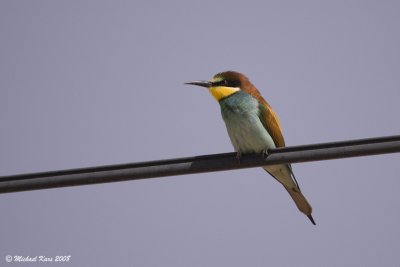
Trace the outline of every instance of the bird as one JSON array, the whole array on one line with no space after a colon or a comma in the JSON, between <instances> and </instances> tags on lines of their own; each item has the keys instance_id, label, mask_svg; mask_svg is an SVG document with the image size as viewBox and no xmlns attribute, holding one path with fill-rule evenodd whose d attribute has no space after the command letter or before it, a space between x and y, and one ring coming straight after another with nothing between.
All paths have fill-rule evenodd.
<instances>
[{"instance_id":1,"label":"bird","mask_svg":"<svg viewBox=\"0 0 400 267\"><path fill-rule=\"evenodd\" d=\"M276 114L266 100L264 99L259 91L244 74L234 71L224 71L214 75L210 81L194 81L186 82L185 84L205 87L218 102L220 106L222 117L225 123L229 137L236 153L238 158L245 154L252 154L267 153L269 149L285 147L285 143L280 122ZM312 224L316 225L312 215L312 208L300 189L290 164L278 164L274 165L263 166L263 169L283 185L295 203L298 209L308 217Z\"/></svg>"}]
</instances>

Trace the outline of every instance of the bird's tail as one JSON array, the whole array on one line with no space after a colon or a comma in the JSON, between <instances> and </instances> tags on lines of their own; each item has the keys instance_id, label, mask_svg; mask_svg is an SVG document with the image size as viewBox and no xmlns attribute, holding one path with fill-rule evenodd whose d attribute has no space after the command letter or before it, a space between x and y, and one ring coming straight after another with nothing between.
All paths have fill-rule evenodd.
<instances>
[{"instance_id":1,"label":"bird's tail","mask_svg":"<svg viewBox=\"0 0 400 267\"><path fill-rule=\"evenodd\" d=\"M296 205L299 210L307 216L314 225L316 224L311 214L312 214L312 208L305 197L297 186L295 187L288 187L284 185L285 188L289 194L292 198Z\"/></svg>"},{"instance_id":2,"label":"bird's tail","mask_svg":"<svg viewBox=\"0 0 400 267\"><path fill-rule=\"evenodd\" d=\"M307 216L315 226L315 222L312 216L312 208L308 201L302 193L299 187L291 169L290 165L274 165L272 166L267 166L263 168L274 177L278 181L282 184L292 198L296 205L299 210Z\"/></svg>"}]
</instances>

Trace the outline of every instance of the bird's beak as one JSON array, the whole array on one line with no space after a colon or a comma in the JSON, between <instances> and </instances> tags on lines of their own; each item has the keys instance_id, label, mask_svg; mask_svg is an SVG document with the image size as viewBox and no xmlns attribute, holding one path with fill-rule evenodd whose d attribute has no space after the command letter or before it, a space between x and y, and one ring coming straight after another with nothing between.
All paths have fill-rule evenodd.
<instances>
[{"instance_id":1,"label":"bird's beak","mask_svg":"<svg viewBox=\"0 0 400 267\"><path fill-rule=\"evenodd\" d=\"M212 83L209 81L190 81L192 82L187 82L184 84L195 85L200 86L208 88L212 86Z\"/></svg>"}]
</instances>

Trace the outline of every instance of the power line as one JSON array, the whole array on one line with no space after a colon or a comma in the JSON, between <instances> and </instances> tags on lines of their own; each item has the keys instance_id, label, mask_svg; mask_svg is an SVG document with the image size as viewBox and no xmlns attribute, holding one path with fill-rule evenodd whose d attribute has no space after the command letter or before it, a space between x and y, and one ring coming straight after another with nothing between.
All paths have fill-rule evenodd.
<instances>
[{"instance_id":1,"label":"power line","mask_svg":"<svg viewBox=\"0 0 400 267\"><path fill-rule=\"evenodd\" d=\"M400 152L400 135L393 136L314 144L308 145L287 147L268 150L268 156L260 155L244 155L238 160L235 153L227 153L163 160L103 166L84 168L5 176L0 177L0 193L4 193L33 190L52 188L94 184L116 182L170 176L248 168L285 163L294 163L373 155Z\"/></svg>"}]
</instances>

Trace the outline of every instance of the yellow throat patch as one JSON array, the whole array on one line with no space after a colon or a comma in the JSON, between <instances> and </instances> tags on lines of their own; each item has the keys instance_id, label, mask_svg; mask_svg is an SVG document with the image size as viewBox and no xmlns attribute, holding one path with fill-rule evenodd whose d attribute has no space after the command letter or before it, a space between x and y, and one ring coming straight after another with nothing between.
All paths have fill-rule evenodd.
<instances>
[{"instance_id":1,"label":"yellow throat patch","mask_svg":"<svg viewBox=\"0 0 400 267\"><path fill-rule=\"evenodd\" d=\"M235 87L217 86L215 87L210 87L208 88L210 92L217 101L218 101L233 94L234 93L239 91L241 89L237 87Z\"/></svg>"}]
</instances>

